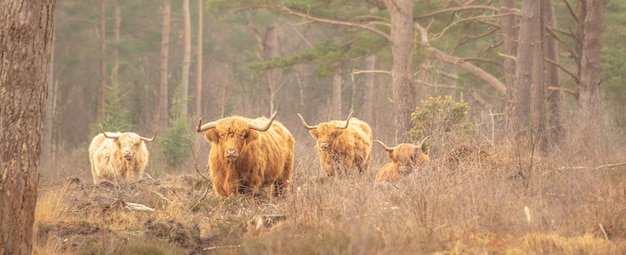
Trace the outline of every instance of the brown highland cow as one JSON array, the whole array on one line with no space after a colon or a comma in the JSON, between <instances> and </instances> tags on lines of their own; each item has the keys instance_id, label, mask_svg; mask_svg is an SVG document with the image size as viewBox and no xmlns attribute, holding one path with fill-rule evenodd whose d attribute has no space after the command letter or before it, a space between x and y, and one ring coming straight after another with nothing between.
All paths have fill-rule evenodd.
<instances>
[{"instance_id":1,"label":"brown highland cow","mask_svg":"<svg viewBox=\"0 0 626 255\"><path fill-rule=\"evenodd\" d=\"M250 119L238 116L233 116L214 121L203 125L200 118L197 128L198 132L206 131L204 135L206 141L210 143L212 147L209 156L209 164L213 189L219 196L224 197L237 194L258 195L263 193L265 187L271 186L273 190L272 196L283 196L287 189L291 178L294 156L295 141L291 133L279 122L274 120L276 113L269 119L265 118Z\"/></svg>"},{"instance_id":2,"label":"brown highland cow","mask_svg":"<svg viewBox=\"0 0 626 255\"><path fill-rule=\"evenodd\" d=\"M302 116L298 113L303 125L308 129L310 134L316 141L316 146L321 166L328 176L344 176L350 174L355 171L361 173L365 172L369 169L371 161L372 131L369 125L365 122L356 118L351 117L351 112L346 121L342 121L336 120L322 123L312 126L308 125Z\"/></svg>"},{"instance_id":3,"label":"brown highland cow","mask_svg":"<svg viewBox=\"0 0 626 255\"><path fill-rule=\"evenodd\" d=\"M422 148L423 143L430 137L425 137L419 145L416 145L408 143L404 143L391 147L386 146L382 141L376 140L375 141L382 145L387 152L387 156L391 161L383 166L376 175L376 181L378 182L385 181L395 183L399 181L404 176L411 174L416 169L430 160L429 156L423 153Z\"/></svg>"}]
</instances>

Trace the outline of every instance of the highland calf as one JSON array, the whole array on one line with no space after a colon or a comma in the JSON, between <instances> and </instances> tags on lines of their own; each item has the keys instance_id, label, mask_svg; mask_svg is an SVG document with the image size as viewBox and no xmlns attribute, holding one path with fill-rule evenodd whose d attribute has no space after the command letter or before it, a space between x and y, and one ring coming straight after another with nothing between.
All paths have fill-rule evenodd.
<instances>
[{"instance_id":1,"label":"highland calf","mask_svg":"<svg viewBox=\"0 0 626 255\"><path fill-rule=\"evenodd\" d=\"M145 142L152 142L156 137L156 131L152 138L148 138L142 137L135 133L129 132L124 133L116 132L107 132L100 126L102 133L97 135L93 138L89 148L89 157L94 184L98 184L102 181L118 181L139 179L144 172L149 160L149 154Z\"/></svg>"},{"instance_id":2,"label":"highland calf","mask_svg":"<svg viewBox=\"0 0 626 255\"><path fill-rule=\"evenodd\" d=\"M291 133L279 122L274 120L276 113L269 119L265 118L250 119L238 116L231 116L202 125L202 119L198 121L197 132L206 131L204 135L206 141L210 143L212 147L209 154L210 177L212 181L214 191L222 197L238 194L257 195L262 194L264 188L269 186L273 189L272 196L279 197L284 195L291 179L294 156L295 141Z\"/></svg>"},{"instance_id":3,"label":"highland calf","mask_svg":"<svg viewBox=\"0 0 626 255\"><path fill-rule=\"evenodd\" d=\"M317 142L316 146L321 166L328 176L345 176L355 171L362 173L368 170L370 166L371 160L372 131L369 125L365 122L356 118L352 118L351 112L346 121L342 121L336 120L322 123L312 126L308 125L302 116L298 114L304 126L309 130L310 134Z\"/></svg>"},{"instance_id":4,"label":"highland calf","mask_svg":"<svg viewBox=\"0 0 626 255\"><path fill-rule=\"evenodd\" d=\"M404 176L411 174L417 167L421 166L430 160L429 156L423 153L422 148L423 143L430 137L425 137L419 145L417 145L406 143L399 144L393 147L386 146L382 141L376 140L375 141L382 145L386 151L388 157L391 161L383 166L376 175L376 182L386 181L392 183L396 183Z\"/></svg>"}]
</instances>

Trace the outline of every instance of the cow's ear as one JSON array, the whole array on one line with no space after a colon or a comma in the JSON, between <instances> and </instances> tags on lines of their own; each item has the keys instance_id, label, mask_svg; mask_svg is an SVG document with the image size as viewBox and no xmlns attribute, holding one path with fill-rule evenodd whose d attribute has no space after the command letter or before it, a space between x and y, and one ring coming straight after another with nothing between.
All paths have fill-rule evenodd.
<instances>
[{"instance_id":1,"label":"cow's ear","mask_svg":"<svg viewBox=\"0 0 626 255\"><path fill-rule=\"evenodd\" d=\"M206 141L210 143L219 143L219 136L216 130L214 129L209 129L205 134L204 136Z\"/></svg>"},{"instance_id":2,"label":"cow's ear","mask_svg":"<svg viewBox=\"0 0 626 255\"><path fill-rule=\"evenodd\" d=\"M393 150L389 150L388 152L387 150L387 157L393 161L394 159Z\"/></svg>"},{"instance_id":3,"label":"cow's ear","mask_svg":"<svg viewBox=\"0 0 626 255\"><path fill-rule=\"evenodd\" d=\"M319 131L318 133L317 129L314 129L310 130L310 132L311 136L315 138L316 139L317 139L319 135Z\"/></svg>"},{"instance_id":4,"label":"cow's ear","mask_svg":"<svg viewBox=\"0 0 626 255\"><path fill-rule=\"evenodd\" d=\"M246 136L246 138L247 142L251 142L257 139L259 134L259 131L251 130L249 130Z\"/></svg>"}]
</instances>

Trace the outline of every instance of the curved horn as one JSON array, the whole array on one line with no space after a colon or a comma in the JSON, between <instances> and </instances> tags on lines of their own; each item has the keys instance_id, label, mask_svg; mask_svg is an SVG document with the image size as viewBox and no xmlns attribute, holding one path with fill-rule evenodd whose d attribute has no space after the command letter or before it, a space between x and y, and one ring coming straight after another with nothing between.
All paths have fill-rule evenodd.
<instances>
[{"instance_id":1,"label":"curved horn","mask_svg":"<svg viewBox=\"0 0 626 255\"><path fill-rule=\"evenodd\" d=\"M277 114L277 112L274 112L270 119L265 126L256 125L250 122L248 122L248 127L251 129L259 131L266 131L270 128L272 123L274 119Z\"/></svg>"},{"instance_id":2,"label":"curved horn","mask_svg":"<svg viewBox=\"0 0 626 255\"><path fill-rule=\"evenodd\" d=\"M111 139L116 139L120 137L122 135L120 134L116 134L108 135L106 131L103 128L101 122L99 125L102 132L105 137Z\"/></svg>"},{"instance_id":3,"label":"curved horn","mask_svg":"<svg viewBox=\"0 0 626 255\"><path fill-rule=\"evenodd\" d=\"M415 146L417 148L421 148L425 141L431 137L432 136L428 136L424 138L419 145Z\"/></svg>"},{"instance_id":4,"label":"curved horn","mask_svg":"<svg viewBox=\"0 0 626 255\"><path fill-rule=\"evenodd\" d=\"M297 114L300 118L304 126L308 129L309 129L309 130L318 128L319 125L309 126L304 119L298 112Z\"/></svg>"},{"instance_id":5,"label":"curved horn","mask_svg":"<svg viewBox=\"0 0 626 255\"><path fill-rule=\"evenodd\" d=\"M393 147L389 147L385 145L382 141L378 140L373 140L376 142L377 142L383 146L386 151L390 152L394 150L398 147L397 145Z\"/></svg>"},{"instance_id":6,"label":"curved horn","mask_svg":"<svg viewBox=\"0 0 626 255\"><path fill-rule=\"evenodd\" d=\"M154 141L155 137L156 138L158 131L158 129L157 129L154 134L152 138L140 137L143 141L150 142Z\"/></svg>"},{"instance_id":7,"label":"curved horn","mask_svg":"<svg viewBox=\"0 0 626 255\"><path fill-rule=\"evenodd\" d=\"M349 114L345 123L345 126L341 127L343 126L337 126L337 128L342 129L346 129L348 127L349 123L350 120L353 114L353 112L349 112L351 113Z\"/></svg>"},{"instance_id":8,"label":"curved horn","mask_svg":"<svg viewBox=\"0 0 626 255\"><path fill-rule=\"evenodd\" d=\"M197 131L198 132L202 132L206 130L211 129L216 127L217 121L210 122L203 125L200 123L202 123L202 119L201 118L198 120Z\"/></svg>"}]
</instances>

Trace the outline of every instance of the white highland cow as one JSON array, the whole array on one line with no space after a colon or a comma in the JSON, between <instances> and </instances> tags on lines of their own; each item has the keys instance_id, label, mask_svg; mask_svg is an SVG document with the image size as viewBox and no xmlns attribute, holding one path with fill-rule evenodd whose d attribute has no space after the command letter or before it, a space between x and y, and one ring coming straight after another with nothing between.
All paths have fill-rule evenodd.
<instances>
[{"instance_id":1,"label":"white highland cow","mask_svg":"<svg viewBox=\"0 0 626 255\"><path fill-rule=\"evenodd\" d=\"M149 154L144 141L149 142L153 141L156 137L156 131L152 138L148 138L142 137L135 133L129 132L124 133L116 132L107 132L100 126L102 133L97 135L93 138L89 148L89 157L94 184L97 184L104 180L109 181L134 180L140 178L148 164Z\"/></svg>"}]
</instances>

